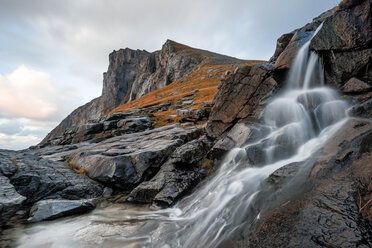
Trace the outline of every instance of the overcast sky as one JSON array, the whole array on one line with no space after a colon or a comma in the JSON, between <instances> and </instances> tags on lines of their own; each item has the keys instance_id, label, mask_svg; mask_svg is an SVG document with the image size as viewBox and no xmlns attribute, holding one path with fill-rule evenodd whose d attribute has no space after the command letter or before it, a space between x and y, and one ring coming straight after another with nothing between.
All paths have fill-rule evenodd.
<instances>
[{"instance_id":1,"label":"overcast sky","mask_svg":"<svg viewBox=\"0 0 372 248\"><path fill-rule=\"evenodd\" d=\"M0 0L0 149L21 149L36 144L54 127L75 108L100 95L102 88L102 74L108 68L108 55L111 51L126 47L150 51L159 50L167 38L191 46L245 59L269 59L275 50L276 40L280 35L302 26L323 12L337 5L339 0L197 0L193 1L163 0L39 0Z\"/></svg>"}]
</instances>

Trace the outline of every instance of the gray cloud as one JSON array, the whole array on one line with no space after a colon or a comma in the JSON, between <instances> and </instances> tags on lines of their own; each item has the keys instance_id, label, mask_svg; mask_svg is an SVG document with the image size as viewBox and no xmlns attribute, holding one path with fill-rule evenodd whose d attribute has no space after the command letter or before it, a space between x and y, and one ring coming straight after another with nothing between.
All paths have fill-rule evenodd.
<instances>
[{"instance_id":1,"label":"gray cloud","mask_svg":"<svg viewBox=\"0 0 372 248\"><path fill-rule=\"evenodd\" d=\"M5 120L5 122L0 123L0 133L8 135L12 135L20 133L23 129L23 124L16 120Z\"/></svg>"}]
</instances>

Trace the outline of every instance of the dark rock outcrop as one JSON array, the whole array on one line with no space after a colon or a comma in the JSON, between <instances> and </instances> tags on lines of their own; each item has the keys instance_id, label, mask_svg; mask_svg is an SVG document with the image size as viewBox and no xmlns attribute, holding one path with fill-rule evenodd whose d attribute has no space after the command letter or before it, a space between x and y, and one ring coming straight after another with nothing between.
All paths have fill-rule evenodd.
<instances>
[{"instance_id":1,"label":"dark rock outcrop","mask_svg":"<svg viewBox=\"0 0 372 248\"><path fill-rule=\"evenodd\" d=\"M240 67L232 73L232 72L227 73L220 83L219 88L214 100L214 105L211 111L208 124L206 128L207 135L213 138L218 138L227 131L240 120L249 117L257 119L260 118L263 106L270 95L276 88L278 84L272 75L271 64L259 64L259 65Z\"/></svg>"},{"instance_id":2,"label":"dark rock outcrop","mask_svg":"<svg viewBox=\"0 0 372 248\"><path fill-rule=\"evenodd\" d=\"M177 148L170 157L170 159L163 165L158 173L150 180L142 183L131 192L129 200L131 201L143 203L153 203L157 206L170 206L186 192L192 189L203 176L202 172L198 166L198 164L208 152L212 145L212 141L205 136L189 142Z\"/></svg>"},{"instance_id":3,"label":"dark rock outcrop","mask_svg":"<svg viewBox=\"0 0 372 248\"><path fill-rule=\"evenodd\" d=\"M371 62L372 54L372 5L371 1L343 1L334 14L325 20L322 28L316 36L311 40L310 48L320 54L324 62L325 75L325 79L327 83L344 91L344 94L352 96L358 101L366 100L372 96L371 91L372 66Z\"/></svg>"},{"instance_id":4,"label":"dark rock outcrop","mask_svg":"<svg viewBox=\"0 0 372 248\"><path fill-rule=\"evenodd\" d=\"M79 143L86 141L93 142L98 142L104 139L125 134L138 132L148 130L152 128L152 124L151 119L147 116L131 116L130 113L115 113L99 119L93 120L96 122L91 122L70 128L65 131L62 135L47 141L40 147L44 147L48 145L67 145Z\"/></svg>"}]
</instances>

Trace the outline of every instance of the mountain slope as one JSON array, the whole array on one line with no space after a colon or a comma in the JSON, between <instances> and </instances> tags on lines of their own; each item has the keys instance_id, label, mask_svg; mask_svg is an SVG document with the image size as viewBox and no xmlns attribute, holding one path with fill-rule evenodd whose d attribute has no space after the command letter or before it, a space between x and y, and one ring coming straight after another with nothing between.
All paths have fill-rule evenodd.
<instances>
[{"instance_id":1,"label":"mountain slope","mask_svg":"<svg viewBox=\"0 0 372 248\"><path fill-rule=\"evenodd\" d=\"M241 64L246 63L246 61L203 50L192 48L167 39L161 50L150 53L144 50L134 50L127 48L112 52L109 56L109 65L108 70L104 75L102 95L88 103L76 109L68 116L54 129L48 134L40 144L43 145L48 141L62 135L69 128L86 123L90 120L100 118L118 106L141 97L150 92L162 88L200 68L201 65L214 65Z\"/></svg>"}]
</instances>

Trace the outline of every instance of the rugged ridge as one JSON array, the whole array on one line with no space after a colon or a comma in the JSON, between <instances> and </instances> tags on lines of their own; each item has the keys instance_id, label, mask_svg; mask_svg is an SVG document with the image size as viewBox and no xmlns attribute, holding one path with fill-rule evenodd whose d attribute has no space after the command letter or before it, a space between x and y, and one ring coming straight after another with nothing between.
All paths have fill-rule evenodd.
<instances>
[{"instance_id":1,"label":"rugged ridge","mask_svg":"<svg viewBox=\"0 0 372 248\"><path fill-rule=\"evenodd\" d=\"M134 50L127 48L112 52L109 56L109 65L108 70L104 74L102 95L88 103L80 107L75 110L44 138L40 145L44 145L48 141L60 136L69 128L86 123L90 120L99 118L111 111L119 105L141 97L147 93L163 87L189 74L196 69L204 62L211 64L226 64L230 63L235 64L244 63L245 61L203 50L192 48L167 39L161 50L150 53L144 50Z\"/></svg>"}]
</instances>

